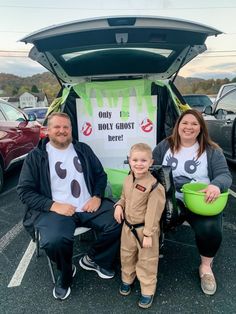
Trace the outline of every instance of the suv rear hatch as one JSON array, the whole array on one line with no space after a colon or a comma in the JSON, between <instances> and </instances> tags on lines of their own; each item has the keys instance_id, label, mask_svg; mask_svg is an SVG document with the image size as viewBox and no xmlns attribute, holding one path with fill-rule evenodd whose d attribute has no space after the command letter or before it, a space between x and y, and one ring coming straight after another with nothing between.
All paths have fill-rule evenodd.
<instances>
[{"instance_id":1,"label":"suv rear hatch","mask_svg":"<svg viewBox=\"0 0 236 314\"><path fill-rule=\"evenodd\" d=\"M21 39L22 42L29 43L34 45L29 54L30 58L37 61L47 69L56 75L61 82L70 84L79 82L82 78L87 79L103 78L128 77L134 77L146 75L155 75L155 78L163 80L169 78L183 66L199 54L206 50L205 40L210 36L216 36L222 33L214 28L188 21L161 17L139 16L133 16L129 17L122 16L118 17L99 18L87 20L76 21L46 28L33 33Z\"/></svg>"},{"instance_id":2,"label":"suv rear hatch","mask_svg":"<svg viewBox=\"0 0 236 314\"><path fill-rule=\"evenodd\" d=\"M169 135L181 111L186 109L185 102L172 82L177 74L180 68L206 49L205 41L208 36L216 36L222 32L212 28L192 22L168 18L143 16L135 17L123 16L77 21L49 27L27 36L20 41L34 45L29 54L30 58L37 61L56 76L62 87L58 97L51 105L48 113L55 111L62 111L68 113L72 121L73 137L89 144L98 156L105 167L121 168L131 145L138 142L144 142L153 147L164 138Z\"/></svg>"}]
</instances>

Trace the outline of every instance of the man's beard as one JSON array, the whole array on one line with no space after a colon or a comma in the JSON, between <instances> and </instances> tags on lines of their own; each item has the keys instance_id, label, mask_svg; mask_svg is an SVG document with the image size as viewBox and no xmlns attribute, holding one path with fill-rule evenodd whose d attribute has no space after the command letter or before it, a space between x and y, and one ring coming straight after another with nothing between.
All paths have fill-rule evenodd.
<instances>
[{"instance_id":1,"label":"man's beard","mask_svg":"<svg viewBox=\"0 0 236 314\"><path fill-rule=\"evenodd\" d=\"M63 148L61 149L67 148L72 141L72 140L71 136L70 138L66 138L68 139L64 142L61 142L59 141L55 138L50 138L50 141L55 145L53 146L60 148L58 149Z\"/></svg>"}]
</instances>

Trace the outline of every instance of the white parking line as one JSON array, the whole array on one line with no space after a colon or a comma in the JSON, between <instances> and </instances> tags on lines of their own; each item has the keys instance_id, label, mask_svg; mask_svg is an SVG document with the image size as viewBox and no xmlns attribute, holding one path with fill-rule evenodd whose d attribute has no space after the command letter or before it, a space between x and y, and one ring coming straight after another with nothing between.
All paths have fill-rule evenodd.
<instances>
[{"instance_id":1,"label":"white parking line","mask_svg":"<svg viewBox=\"0 0 236 314\"><path fill-rule=\"evenodd\" d=\"M15 287L20 285L30 262L33 255L36 247L35 243L31 240L28 247L25 252L14 274L10 282L9 281L8 287Z\"/></svg>"},{"instance_id":2,"label":"white parking line","mask_svg":"<svg viewBox=\"0 0 236 314\"><path fill-rule=\"evenodd\" d=\"M23 228L22 221L21 221L18 223L10 230L0 239L0 253L4 252L3 251L10 243L21 231Z\"/></svg>"},{"instance_id":3,"label":"white parking line","mask_svg":"<svg viewBox=\"0 0 236 314\"><path fill-rule=\"evenodd\" d=\"M230 189L229 188L229 193L234 197L236 198L236 192L235 192Z\"/></svg>"}]
</instances>

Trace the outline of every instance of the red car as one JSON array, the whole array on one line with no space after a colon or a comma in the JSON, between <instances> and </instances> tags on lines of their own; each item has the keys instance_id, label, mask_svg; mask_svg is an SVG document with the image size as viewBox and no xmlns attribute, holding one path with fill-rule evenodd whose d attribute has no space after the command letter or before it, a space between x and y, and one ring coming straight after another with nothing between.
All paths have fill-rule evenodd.
<instances>
[{"instance_id":1,"label":"red car","mask_svg":"<svg viewBox=\"0 0 236 314\"><path fill-rule=\"evenodd\" d=\"M7 102L0 99L0 191L3 189L4 173L5 172L10 169L11 166L24 159L28 152L32 149L38 144L40 131L40 125L37 123L35 123L36 118L35 115L29 115L11 105Z\"/></svg>"}]
</instances>

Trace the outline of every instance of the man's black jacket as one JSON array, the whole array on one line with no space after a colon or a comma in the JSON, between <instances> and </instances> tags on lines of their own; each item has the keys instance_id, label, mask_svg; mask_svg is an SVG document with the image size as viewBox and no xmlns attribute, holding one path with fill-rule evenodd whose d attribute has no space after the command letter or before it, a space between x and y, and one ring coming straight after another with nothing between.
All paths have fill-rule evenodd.
<instances>
[{"instance_id":1,"label":"man's black jacket","mask_svg":"<svg viewBox=\"0 0 236 314\"><path fill-rule=\"evenodd\" d=\"M47 138L40 141L38 147L34 149L29 153L24 162L17 187L17 191L20 199L26 207L26 211L23 220L23 224L34 240L35 235L34 228L34 220L43 212L48 212L50 209L53 203L51 191L48 155L46 148L46 143L48 142L48 138ZM79 158L88 190L91 196L96 196L103 197L107 182L107 176L99 160L92 150L87 144L75 141L73 144L75 150Z\"/></svg>"}]
</instances>

